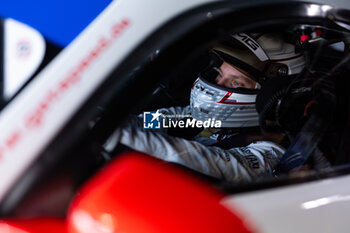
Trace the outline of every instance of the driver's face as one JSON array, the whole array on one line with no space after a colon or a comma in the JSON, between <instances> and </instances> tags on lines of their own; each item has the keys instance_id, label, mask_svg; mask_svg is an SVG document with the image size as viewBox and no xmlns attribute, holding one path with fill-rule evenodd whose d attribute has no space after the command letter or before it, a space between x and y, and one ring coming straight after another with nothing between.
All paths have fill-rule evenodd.
<instances>
[{"instance_id":1,"label":"driver's face","mask_svg":"<svg viewBox=\"0 0 350 233\"><path fill-rule=\"evenodd\" d=\"M238 69L230 65L229 63L223 62L223 63L217 70L219 73L217 77L215 79L216 84L226 87L231 88L237 88L239 87L252 89L256 87L256 82L253 80L247 75L243 73Z\"/></svg>"}]
</instances>

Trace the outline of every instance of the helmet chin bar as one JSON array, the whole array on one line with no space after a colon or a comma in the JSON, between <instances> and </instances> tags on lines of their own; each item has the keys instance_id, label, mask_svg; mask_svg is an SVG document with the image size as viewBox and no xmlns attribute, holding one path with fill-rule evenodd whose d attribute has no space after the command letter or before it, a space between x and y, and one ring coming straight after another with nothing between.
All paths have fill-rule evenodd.
<instances>
[{"instance_id":1,"label":"helmet chin bar","mask_svg":"<svg viewBox=\"0 0 350 233\"><path fill-rule=\"evenodd\" d=\"M221 121L221 126L225 128L234 128L258 126L258 114L255 108L255 100L258 90L254 89L247 89L239 88L235 89L222 87L208 81L201 77L199 77L194 84L191 91L191 113L193 118L200 121L215 120Z\"/></svg>"}]
</instances>

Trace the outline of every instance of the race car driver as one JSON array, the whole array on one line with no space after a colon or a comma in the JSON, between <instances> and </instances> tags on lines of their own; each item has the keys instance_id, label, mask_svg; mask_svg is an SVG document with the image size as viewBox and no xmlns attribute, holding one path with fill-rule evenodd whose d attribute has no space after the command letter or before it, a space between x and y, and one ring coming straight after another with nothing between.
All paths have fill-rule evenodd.
<instances>
[{"instance_id":1,"label":"race car driver","mask_svg":"<svg viewBox=\"0 0 350 233\"><path fill-rule=\"evenodd\" d=\"M213 58L209 67L203 71L193 85L191 93L191 105L184 107L173 107L159 110L153 114L153 120L158 119L161 115L168 120L174 121L191 116L197 121L204 121L211 119L221 122L220 128L207 128L197 131L192 129L181 137L174 136L170 129L160 129L150 130L142 127L142 119L138 117L128 119L128 123L117 129L104 145L105 150L112 153L116 146L120 143L132 149L143 152L163 160L179 164L204 174L230 182L252 181L267 176L273 176L273 170L285 151L283 147L278 144L282 141L284 134L280 132L270 132L256 133L259 126L258 114L255 109L255 99L260 87L260 83L272 77L286 78L299 73L303 70L305 63L303 55L296 53L294 45L286 42L282 36L278 34L252 35L240 33L223 40L214 47L212 51Z\"/></svg>"}]
</instances>

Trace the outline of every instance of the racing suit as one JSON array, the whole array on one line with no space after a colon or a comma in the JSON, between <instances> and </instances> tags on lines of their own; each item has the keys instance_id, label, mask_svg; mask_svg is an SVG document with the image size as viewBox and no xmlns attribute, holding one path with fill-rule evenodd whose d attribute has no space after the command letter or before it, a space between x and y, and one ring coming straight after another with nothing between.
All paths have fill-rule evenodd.
<instances>
[{"instance_id":1,"label":"racing suit","mask_svg":"<svg viewBox=\"0 0 350 233\"><path fill-rule=\"evenodd\" d=\"M164 129L154 130L144 129L142 126L142 119L139 117L128 119L128 123L118 128L105 143L104 147L106 151L111 152L119 142L132 149L142 152L163 160L176 163L192 169L201 173L229 182L235 182L250 181L273 175L273 169L286 150L272 141L259 141L252 143L247 146L224 149L216 146L212 146L216 141L215 133L209 137L202 137L200 132L193 140L188 140L183 138L170 136ZM160 109L160 112L167 116L181 116L190 114L190 106L185 107L173 107L165 109Z\"/></svg>"}]
</instances>

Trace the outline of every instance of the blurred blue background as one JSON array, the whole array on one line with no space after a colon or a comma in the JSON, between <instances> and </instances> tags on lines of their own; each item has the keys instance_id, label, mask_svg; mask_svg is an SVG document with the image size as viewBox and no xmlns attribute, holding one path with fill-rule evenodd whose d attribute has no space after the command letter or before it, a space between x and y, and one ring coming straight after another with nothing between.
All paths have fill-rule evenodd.
<instances>
[{"instance_id":1,"label":"blurred blue background","mask_svg":"<svg viewBox=\"0 0 350 233\"><path fill-rule=\"evenodd\" d=\"M63 47L67 45L113 0L30 0L32 1L24 0L0 0L0 17L5 18L10 17L27 24L38 30L40 32L50 41Z\"/></svg>"}]
</instances>

